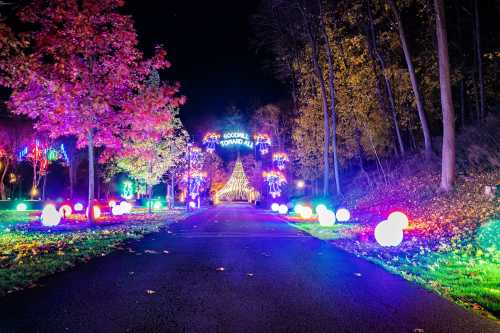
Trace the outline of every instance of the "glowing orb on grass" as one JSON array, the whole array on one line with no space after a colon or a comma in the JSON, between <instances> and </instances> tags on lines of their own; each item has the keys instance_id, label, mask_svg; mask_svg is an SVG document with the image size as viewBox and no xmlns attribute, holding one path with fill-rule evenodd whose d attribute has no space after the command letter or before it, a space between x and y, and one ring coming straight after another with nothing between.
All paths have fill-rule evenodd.
<instances>
[{"instance_id":1,"label":"glowing orb on grass","mask_svg":"<svg viewBox=\"0 0 500 333\"><path fill-rule=\"evenodd\" d=\"M62 205L59 209L59 212L62 217L65 218L71 215L72 214L72 210L71 206L64 204L66 205Z\"/></svg>"},{"instance_id":2,"label":"glowing orb on grass","mask_svg":"<svg viewBox=\"0 0 500 333\"><path fill-rule=\"evenodd\" d=\"M61 215L53 204L48 204L43 208L41 216L41 221L44 226L57 226L60 222L62 217Z\"/></svg>"},{"instance_id":3,"label":"glowing orb on grass","mask_svg":"<svg viewBox=\"0 0 500 333\"><path fill-rule=\"evenodd\" d=\"M312 217L313 213L311 207L305 206L301 209L300 214L300 216L305 219L310 219Z\"/></svg>"},{"instance_id":4,"label":"glowing orb on grass","mask_svg":"<svg viewBox=\"0 0 500 333\"><path fill-rule=\"evenodd\" d=\"M132 205L128 202L126 201L122 201L119 206L122 212L122 214L128 214L130 213L132 209Z\"/></svg>"},{"instance_id":5,"label":"glowing orb on grass","mask_svg":"<svg viewBox=\"0 0 500 333\"><path fill-rule=\"evenodd\" d=\"M326 206L327 205L322 204L318 204L315 209L316 213L319 215L327 211L328 210Z\"/></svg>"},{"instance_id":6,"label":"glowing orb on grass","mask_svg":"<svg viewBox=\"0 0 500 333\"><path fill-rule=\"evenodd\" d=\"M84 208L82 203L76 203L74 206L74 210L77 212L79 212L83 211L83 207Z\"/></svg>"},{"instance_id":7,"label":"glowing orb on grass","mask_svg":"<svg viewBox=\"0 0 500 333\"><path fill-rule=\"evenodd\" d=\"M384 220L377 225L375 229L374 234L376 240L380 245L385 247L394 246L398 246L402 242L403 238L403 230L397 225L387 221L388 220Z\"/></svg>"},{"instance_id":8,"label":"glowing orb on grass","mask_svg":"<svg viewBox=\"0 0 500 333\"><path fill-rule=\"evenodd\" d=\"M283 204L281 206L280 204L278 210L279 214L286 215L288 213L288 209L287 205Z\"/></svg>"},{"instance_id":9,"label":"glowing orb on grass","mask_svg":"<svg viewBox=\"0 0 500 333\"><path fill-rule=\"evenodd\" d=\"M162 208L162 203L160 201L156 201L155 203L154 201L153 208L153 209L158 210Z\"/></svg>"},{"instance_id":10,"label":"glowing orb on grass","mask_svg":"<svg viewBox=\"0 0 500 333\"><path fill-rule=\"evenodd\" d=\"M194 201L190 201L189 204L189 205L191 208L195 208L196 207L196 203Z\"/></svg>"},{"instance_id":11,"label":"glowing orb on grass","mask_svg":"<svg viewBox=\"0 0 500 333\"><path fill-rule=\"evenodd\" d=\"M116 202L115 200L111 200L108 202L108 206L112 208L116 206Z\"/></svg>"},{"instance_id":12,"label":"glowing orb on grass","mask_svg":"<svg viewBox=\"0 0 500 333\"><path fill-rule=\"evenodd\" d=\"M16 210L19 211L26 211L27 209L27 205L24 203L20 203L16 206Z\"/></svg>"},{"instance_id":13,"label":"glowing orb on grass","mask_svg":"<svg viewBox=\"0 0 500 333\"><path fill-rule=\"evenodd\" d=\"M115 216L120 216L124 214L123 209L121 205L114 205L116 206L112 207L112 215Z\"/></svg>"},{"instance_id":14,"label":"glowing orb on grass","mask_svg":"<svg viewBox=\"0 0 500 333\"><path fill-rule=\"evenodd\" d=\"M351 216L349 210L348 210L345 208L341 208L337 210L336 215L336 219L340 222L345 222L349 221Z\"/></svg>"},{"instance_id":15,"label":"glowing orb on grass","mask_svg":"<svg viewBox=\"0 0 500 333\"><path fill-rule=\"evenodd\" d=\"M402 229L404 229L408 227L409 225L408 217L403 213L398 211L394 211L396 212L393 212L388 216L387 221L392 224L397 224Z\"/></svg>"},{"instance_id":16,"label":"glowing orb on grass","mask_svg":"<svg viewBox=\"0 0 500 333\"><path fill-rule=\"evenodd\" d=\"M294 212L299 215L300 215L301 212L304 207L300 204L298 204L294 206Z\"/></svg>"},{"instance_id":17,"label":"glowing orb on grass","mask_svg":"<svg viewBox=\"0 0 500 333\"><path fill-rule=\"evenodd\" d=\"M101 215L101 210L99 206L97 205L93 205L93 214L94 218L99 218ZM87 207L86 214L88 216L89 209Z\"/></svg>"},{"instance_id":18,"label":"glowing orb on grass","mask_svg":"<svg viewBox=\"0 0 500 333\"><path fill-rule=\"evenodd\" d=\"M274 212L278 212L280 205L277 203L273 203L271 206L271 210Z\"/></svg>"},{"instance_id":19,"label":"glowing orb on grass","mask_svg":"<svg viewBox=\"0 0 500 333\"><path fill-rule=\"evenodd\" d=\"M334 212L330 210L325 210L327 211L322 211L319 215L318 219L319 223L322 227L332 227L335 223L336 219L335 214Z\"/></svg>"}]
</instances>

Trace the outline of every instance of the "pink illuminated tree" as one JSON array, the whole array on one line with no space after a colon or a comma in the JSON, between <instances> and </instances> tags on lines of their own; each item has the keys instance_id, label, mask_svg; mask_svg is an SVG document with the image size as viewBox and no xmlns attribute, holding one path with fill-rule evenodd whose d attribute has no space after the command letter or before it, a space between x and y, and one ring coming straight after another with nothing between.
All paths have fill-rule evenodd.
<instances>
[{"instance_id":1,"label":"pink illuminated tree","mask_svg":"<svg viewBox=\"0 0 500 333\"><path fill-rule=\"evenodd\" d=\"M120 139L128 128L139 119L146 122L151 120L148 115L138 114L144 110L130 107L145 84L148 76L152 70L169 67L169 63L165 60L165 51L159 48L151 59L145 61L142 53L137 48L138 41L132 18L117 12L125 3L121 0L36 0L20 11L19 16L22 21L32 24L38 29L29 32L30 48L25 51L29 56L24 70L15 74L19 77L10 85L13 89L10 105L14 113L26 115L36 120L36 129L49 132L51 137L76 135L78 147L88 147L89 170L89 188L88 195L89 205L94 201L94 146L118 148L122 145Z\"/></svg>"}]
</instances>

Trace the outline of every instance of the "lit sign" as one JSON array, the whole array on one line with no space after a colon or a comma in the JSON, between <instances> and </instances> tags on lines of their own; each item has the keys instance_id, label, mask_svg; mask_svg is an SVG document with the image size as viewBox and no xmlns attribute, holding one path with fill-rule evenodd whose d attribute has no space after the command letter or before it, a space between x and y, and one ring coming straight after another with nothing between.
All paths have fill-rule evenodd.
<instances>
[{"instance_id":1,"label":"lit sign","mask_svg":"<svg viewBox=\"0 0 500 333\"><path fill-rule=\"evenodd\" d=\"M222 147L237 145L241 145L245 146L249 148L253 148L254 144L247 133L239 132L229 132L223 134L223 139L219 142Z\"/></svg>"}]
</instances>

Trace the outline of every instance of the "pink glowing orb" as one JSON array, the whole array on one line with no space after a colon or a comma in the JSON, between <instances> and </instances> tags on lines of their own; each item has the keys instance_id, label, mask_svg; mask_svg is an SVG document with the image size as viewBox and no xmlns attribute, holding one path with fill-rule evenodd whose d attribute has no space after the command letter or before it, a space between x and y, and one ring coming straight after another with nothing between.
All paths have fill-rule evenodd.
<instances>
[{"instance_id":1,"label":"pink glowing orb","mask_svg":"<svg viewBox=\"0 0 500 333\"><path fill-rule=\"evenodd\" d=\"M382 246L386 247L393 246L399 246L403 239L403 230L397 225L386 220L384 220L376 226L374 233L375 238L378 243Z\"/></svg>"},{"instance_id":2,"label":"pink glowing orb","mask_svg":"<svg viewBox=\"0 0 500 333\"><path fill-rule=\"evenodd\" d=\"M72 209L70 205L64 204L66 205L62 205L59 209L59 212L63 218L65 218L69 217L72 213Z\"/></svg>"}]
</instances>

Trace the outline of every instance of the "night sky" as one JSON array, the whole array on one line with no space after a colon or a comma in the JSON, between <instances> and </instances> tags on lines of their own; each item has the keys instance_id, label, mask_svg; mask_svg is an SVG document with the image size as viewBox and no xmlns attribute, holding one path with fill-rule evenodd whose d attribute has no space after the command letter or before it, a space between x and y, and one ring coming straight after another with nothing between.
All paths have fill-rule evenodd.
<instances>
[{"instance_id":1,"label":"night sky","mask_svg":"<svg viewBox=\"0 0 500 333\"><path fill-rule=\"evenodd\" d=\"M139 36L140 47L146 54L150 54L156 44L161 44L166 48L168 60L172 63L172 67L161 76L165 80L180 81L183 93L188 99L188 103L181 110L181 116L185 125L192 135L198 137L223 117L225 108L231 104L248 113L252 105L278 100L285 95L283 86L273 78L271 71L264 69L265 58L261 56L251 47L252 34L249 17L256 12L259 1L201 1L195 0L173 1L156 1L146 2L142 0L127 0L126 11L133 16Z\"/></svg>"}]
</instances>

